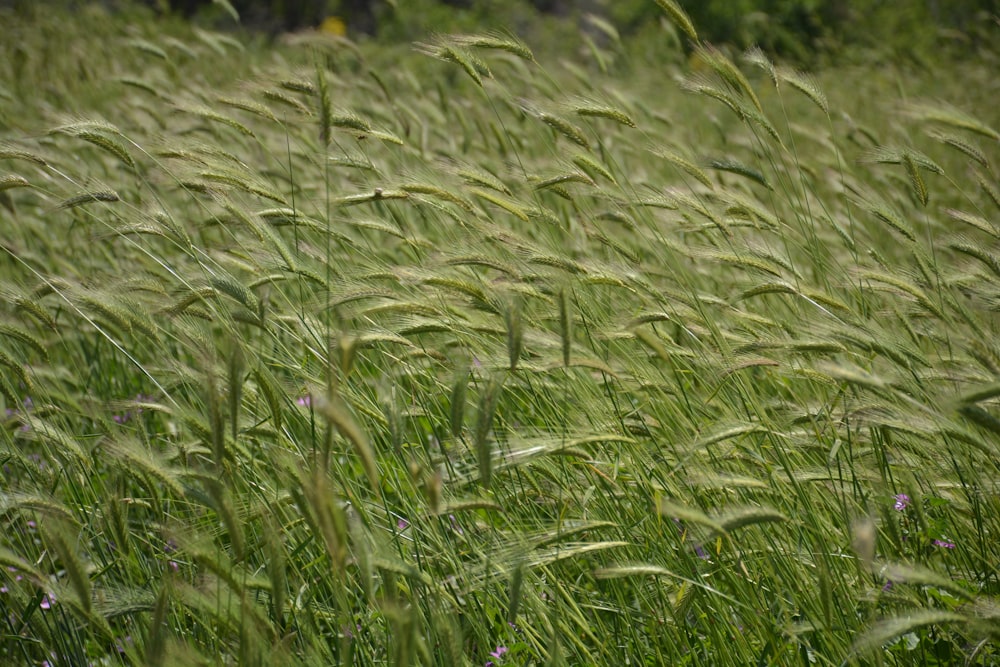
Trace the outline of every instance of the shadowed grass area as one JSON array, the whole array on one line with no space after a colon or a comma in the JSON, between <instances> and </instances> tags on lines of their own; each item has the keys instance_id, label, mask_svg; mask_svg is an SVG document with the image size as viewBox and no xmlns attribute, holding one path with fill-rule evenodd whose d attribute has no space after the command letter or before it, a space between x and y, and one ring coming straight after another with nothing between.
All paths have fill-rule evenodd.
<instances>
[{"instance_id":1,"label":"shadowed grass area","mask_svg":"<svg viewBox=\"0 0 1000 667\"><path fill-rule=\"evenodd\" d=\"M759 50L738 57L694 41L694 58L643 62L613 43L594 66L545 61L505 32L433 37L405 52L302 33L266 51L219 34L85 13L10 27L19 38L0 44L0 363L2 490L2 655L13 664L357 664L500 665L993 664L996 660L1000 429L1000 240L995 56L925 68L842 69L808 75L774 64ZM658 2L696 40L674 2Z\"/></svg>"}]
</instances>

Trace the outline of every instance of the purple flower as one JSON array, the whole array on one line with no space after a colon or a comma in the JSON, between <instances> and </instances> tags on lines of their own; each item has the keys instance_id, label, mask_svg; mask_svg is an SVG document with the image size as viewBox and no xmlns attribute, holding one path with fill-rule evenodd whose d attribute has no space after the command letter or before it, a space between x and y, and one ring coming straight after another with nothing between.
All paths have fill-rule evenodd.
<instances>
[{"instance_id":1,"label":"purple flower","mask_svg":"<svg viewBox=\"0 0 1000 667\"><path fill-rule=\"evenodd\" d=\"M177 562L172 560L168 562L168 567L175 573L179 571L179 566Z\"/></svg>"},{"instance_id":2,"label":"purple flower","mask_svg":"<svg viewBox=\"0 0 1000 667\"><path fill-rule=\"evenodd\" d=\"M411 524L407 520L403 518L399 518L397 522L397 530L401 531L405 530Z\"/></svg>"},{"instance_id":3,"label":"purple flower","mask_svg":"<svg viewBox=\"0 0 1000 667\"><path fill-rule=\"evenodd\" d=\"M911 500L907 494L899 494L894 497L895 499L894 510L899 512L904 511L907 507Z\"/></svg>"},{"instance_id":4,"label":"purple flower","mask_svg":"<svg viewBox=\"0 0 1000 667\"><path fill-rule=\"evenodd\" d=\"M55 597L53 594L47 593L44 594L39 606L43 610L50 610L55 602Z\"/></svg>"},{"instance_id":5,"label":"purple flower","mask_svg":"<svg viewBox=\"0 0 1000 667\"><path fill-rule=\"evenodd\" d=\"M938 539L936 539L932 542L934 546L940 547L948 549L953 549L957 546L952 542Z\"/></svg>"},{"instance_id":6,"label":"purple flower","mask_svg":"<svg viewBox=\"0 0 1000 667\"><path fill-rule=\"evenodd\" d=\"M452 529L454 530L459 534L464 534L463 530L458 524L457 520L453 514L449 514L449 518L451 525Z\"/></svg>"},{"instance_id":7,"label":"purple flower","mask_svg":"<svg viewBox=\"0 0 1000 667\"><path fill-rule=\"evenodd\" d=\"M127 653L127 645L132 644L132 639L130 635L126 635L123 639L117 639L115 643L117 651L121 654Z\"/></svg>"},{"instance_id":8,"label":"purple flower","mask_svg":"<svg viewBox=\"0 0 1000 667\"><path fill-rule=\"evenodd\" d=\"M300 396L296 401L297 405L301 406L310 407L311 405L311 395Z\"/></svg>"},{"instance_id":9,"label":"purple flower","mask_svg":"<svg viewBox=\"0 0 1000 667\"><path fill-rule=\"evenodd\" d=\"M882 592L888 592L893 586L893 582L892 580L888 580L882 588Z\"/></svg>"},{"instance_id":10,"label":"purple flower","mask_svg":"<svg viewBox=\"0 0 1000 667\"><path fill-rule=\"evenodd\" d=\"M508 652L508 648L505 646L497 646L495 651L491 652L490 656L498 659Z\"/></svg>"}]
</instances>

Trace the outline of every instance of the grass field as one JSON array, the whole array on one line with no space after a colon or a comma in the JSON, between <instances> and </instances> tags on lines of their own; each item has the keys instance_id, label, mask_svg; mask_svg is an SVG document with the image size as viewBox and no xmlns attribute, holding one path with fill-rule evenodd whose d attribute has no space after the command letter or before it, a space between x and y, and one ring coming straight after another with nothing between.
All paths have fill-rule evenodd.
<instances>
[{"instance_id":1,"label":"grass field","mask_svg":"<svg viewBox=\"0 0 1000 667\"><path fill-rule=\"evenodd\" d=\"M303 33L270 48L138 14L112 17L96 10L24 21L0 13L9 39L0 40L0 357L2 495L0 663L31 665L931 665L1000 664L1000 220L998 58L986 51L961 61L885 63L802 74L755 52L733 55L704 44L678 14L660 42L633 49L608 28L588 52L538 54L507 33L437 36L400 50Z\"/></svg>"}]
</instances>

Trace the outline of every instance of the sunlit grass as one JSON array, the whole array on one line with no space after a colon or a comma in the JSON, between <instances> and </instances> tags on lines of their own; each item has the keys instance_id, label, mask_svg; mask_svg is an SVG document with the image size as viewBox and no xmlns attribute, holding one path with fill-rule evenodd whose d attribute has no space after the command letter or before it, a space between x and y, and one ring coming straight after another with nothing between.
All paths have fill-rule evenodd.
<instances>
[{"instance_id":1,"label":"sunlit grass","mask_svg":"<svg viewBox=\"0 0 1000 667\"><path fill-rule=\"evenodd\" d=\"M3 397L3 656L12 663L50 664L946 664L995 661L997 627L1000 240L994 57L920 70L888 67L803 74L772 63L759 51L737 57L697 44L697 57L638 61L615 43L593 67L546 61L505 32L430 38L407 54L326 36L298 35L268 50L139 15L130 23L88 13L13 24L18 38L0 45L0 246L0 393Z\"/></svg>"}]
</instances>

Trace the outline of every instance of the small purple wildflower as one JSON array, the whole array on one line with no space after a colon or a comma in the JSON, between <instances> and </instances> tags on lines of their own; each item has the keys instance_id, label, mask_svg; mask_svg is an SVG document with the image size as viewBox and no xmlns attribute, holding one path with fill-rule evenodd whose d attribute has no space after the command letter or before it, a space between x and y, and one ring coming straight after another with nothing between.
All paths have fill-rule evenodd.
<instances>
[{"instance_id":1,"label":"small purple wildflower","mask_svg":"<svg viewBox=\"0 0 1000 667\"><path fill-rule=\"evenodd\" d=\"M115 643L117 651L121 654L127 653L127 645L132 644L132 639L130 635L126 635L123 639L117 639Z\"/></svg>"},{"instance_id":2,"label":"small purple wildflower","mask_svg":"<svg viewBox=\"0 0 1000 667\"><path fill-rule=\"evenodd\" d=\"M464 534L464 531L458 523L456 518L453 514L449 514L449 518L451 525L452 529L456 531L459 534Z\"/></svg>"},{"instance_id":3,"label":"small purple wildflower","mask_svg":"<svg viewBox=\"0 0 1000 667\"><path fill-rule=\"evenodd\" d=\"M310 407L312 403L311 395L307 394L298 398L296 401L297 405L306 407Z\"/></svg>"},{"instance_id":4,"label":"small purple wildflower","mask_svg":"<svg viewBox=\"0 0 1000 667\"><path fill-rule=\"evenodd\" d=\"M489 654L492 658L499 660L502 656L508 652L508 648L506 646L502 646L498 645L494 651ZM484 665L484 667L495 667L496 663L492 660L488 660Z\"/></svg>"},{"instance_id":5,"label":"small purple wildflower","mask_svg":"<svg viewBox=\"0 0 1000 667\"><path fill-rule=\"evenodd\" d=\"M893 582L892 580L888 580L882 588L882 592L886 592L890 591L893 586Z\"/></svg>"},{"instance_id":6,"label":"small purple wildflower","mask_svg":"<svg viewBox=\"0 0 1000 667\"><path fill-rule=\"evenodd\" d=\"M178 548L178 546L174 539L170 538L166 543L163 548L164 552L168 554L176 552Z\"/></svg>"},{"instance_id":7,"label":"small purple wildflower","mask_svg":"<svg viewBox=\"0 0 1000 667\"><path fill-rule=\"evenodd\" d=\"M397 522L397 530L402 531L409 527L410 523L404 518L399 518Z\"/></svg>"},{"instance_id":8,"label":"small purple wildflower","mask_svg":"<svg viewBox=\"0 0 1000 667\"><path fill-rule=\"evenodd\" d=\"M956 545L952 542L944 540L936 539L933 541L933 545L939 547L949 549L955 549Z\"/></svg>"},{"instance_id":9,"label":"small purple wildflower","mask_svg":"<svg viewBox=\"0 0 1000 667\"><path fill-rule=\"evenodd\" d=\"M904 511L908 506L911 501L910 497L906 494L898 494L894 497L895 499L894 510L898 512Z\"/></svg>"},{"instance_id":10,"label":"small purple wildflower","mask_svg":"<svg viewBox=\"0 0 1000 667\"><path fill-rule=\"evenodd\" d=\"M49 593L45 593L39 605L40 609L45 610L50 610L55 602L55 596Z\"/></svg>"},{"instance_id":11,"label":"small purple wildflower","mask_svg":"<svg viewBox=\"0 0 1000 667\"><path fill-rule=\"evenodd\" d=\"M29 520L25 523L29 529L29 530L34 531L37 527L37 523L33 520Z\"/></svg>"},{"instance_id":12,"label":"small purple wildflower","mask_svg":"<svg viewBox=\"0 0 1000 667\"><path fill-rule=\"evenodd\" d=\"M179 571L179 566L177 562L172 560L168 562L168 567L175 573Z\"/></svg>"}]
</instances>

